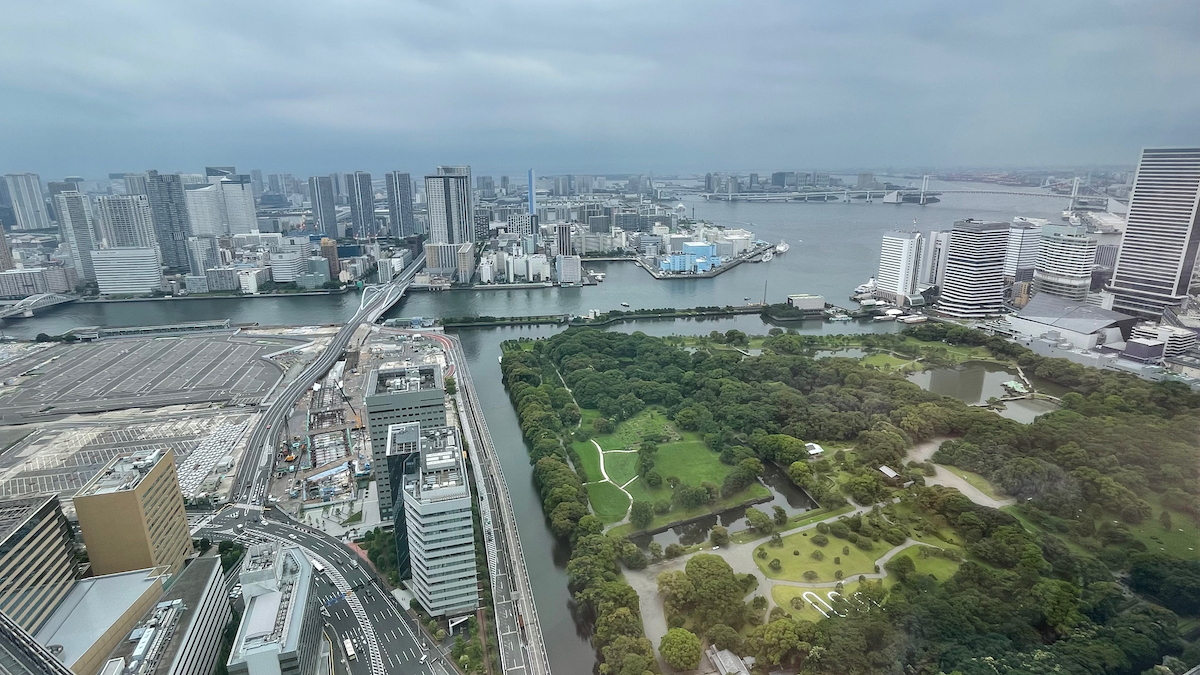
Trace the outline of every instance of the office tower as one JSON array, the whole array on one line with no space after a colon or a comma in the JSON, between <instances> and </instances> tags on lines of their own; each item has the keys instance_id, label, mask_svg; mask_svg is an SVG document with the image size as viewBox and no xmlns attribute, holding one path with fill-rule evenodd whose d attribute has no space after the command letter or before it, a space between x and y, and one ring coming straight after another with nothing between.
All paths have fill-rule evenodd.
<instances>
[{"instance_id":1,"label":"office tower","mask_svg":"<svg viewBox=\"0 0 1200 675\"><path fill-rule=\"evenodd\" d=\"M59 661L51 650L40 643L20 625L6 615L0 613L0 671L5 675L76 675L73 671Z\"/></svg>"},{"instance_id":2,"label":"office tower","mask_svg":"<svg viewBox=\"0 0 1200 675\"><path fill-rule=\"evenodd\" d=\"M494 199L496 195L495 192L495 185L492 176L478 176L476 179L476 187L480 192L483 199Z\"/></svg>"},{"instance_id":3,"label":"office tower","mask_svg":"<svg viewBox=\"0 0 1200 675\"><path fill-rule=\"evenodd\" d=\"M392 493L389 500L394 504L402 504L405 477L415 475L420 459L422 424L415 422L388 425L384 467ZM395 508L392 517L396 550L396 565L399 578L406 580L411 579L411 571L406 514L403 508ZM441 427L427 427L435 430Z\"/></svg>"},{"instance_id":4,"label":"office tower","mask_svg":"<svg viewBox=\"0 0 1200 675\"><path fill-rule=\"evenodd\" d=\"M383 467L387 465L386 454L389 425L418 421L424 427L446 426L445 396L441 368L435 364L421 366L375 369L369 374L364 402L367 414L374 466ZM393 518L392 486L388 475L381 476L377 473L381 517L387 521Z\"/></svg>"},{"instance_id":5,"label":"office tower","mask_svg":"<svg viewBox=\"0 0 1200 675\"><path fill-rule=\"evenodd\" d=\"M0 501L0 577L3 581L0 591L0 611L27 631L36 632L70 589L75 579L75 560L71 527L63 513L57 496L50 495Z\"/></svg>"},{"instance_id":6,"label":"office tower","mask_svg":"<svg viewBox=\"0 0 1200 675\"><path fill-rule=\"evenodd\" d=\"M330 180L334 191L335 199L339 203L344 203L344 199L346 195L345 187L345 182L343 174L339 173L334 173L329 175Z\"/></svg>"},{"instance_id":7,"label":"office tower","mask_svg":"<svg viewBox=\"0 0 1200 675\"><path fill-rule=\"evenodd\" d=\"M86 196L74 191L57 194L55 198L59 215L59 225L60 235L67 246L75 269L79 279L92 281L96 278L90 257L90 252L99 247L93 224L91 209Z\"/></svg>"},{"instance_id":8,"label":"office tower","mask_svg":"<svg viewBox=\"0 0 1200 675\"><path fill-rule=\"evenodd\" d=\"M361 238L369 236L375 231L374 216L374 195L371 176L368 172L357 171L352 174L346 174L347 182L347 188L351 210L351 221L352 235L356 238ZM350 236L351 232L345 235Z\"/></svg>"},{"instance_id":9,"label":"office tower","mask_svg":"<svg viewBox=\"0 0 1200 675\"><path fill-rule=\"evenodd\" d=\"M226 219L220 187L216 184L190 184L185 186L185 199L188 212L192 235L197 236L221 236L229 233L226 224Z\"/></svg>"},{"instance_id":10,"label":"office tower","mask_svg":"<svg viewBox=\"0 0 1200 675\"><path fill-rule=\"evenodd\" d=\"M575 193L581 195L590 194L593 192L594 186L593 177L589 175L578 175L573 177Z\"/></svg>"},{"instance_id":11,"label":"office tower","mask_svg":"<svg viewBox=\"0 0 1200 675\"><path fill-rule=\"evenodd\" d=\"M570 193L569 176L555 176L553 179L553 194L556 196L569 196L571 192Z\"/></svg>"},{"instance_id":12,"label":"office tower","mask_svg":"<svg viewBox=\"0 0 1200 675\"><path fill-rule=\"evenodd\" d=\"M148 195L147 175L143 173L125 174L123 180L126 195Z\"/></svg>"},{"instance_id":13,"label":"office tower","mask_svg":"<svg viewBox=\"0 0 1200 675\"><path fill-rule=\"evenodd\" d=\"M1037 263L1039 249L1041 242L1042 227L1048 224L1047 220L1016 217L1010 226L1008 237L1004 270L1005 283L1030 281L1033 277L1033 271Z\"/></svg>"},{"instance_id":14,"label":"office tower","mask_svg":"<svg viewBox=\"0 0 1200 675\"><path fill-rule=\"evenodd\" d=\"M215 237L206 236L202 237L190 237L187 241L189 268L190 274L202 277L207 269L218 267L221 261L218 244Z\"/></svg>"},{"instance_id":15,"label":"office tower","mask_svg":"<svg viewBox=\"0 0 1200 675\"><path fill-rule=\"evenodd\" d=\"M229 655L227 671L230 675L314 675L318 672L322 620L319 601L314 586L316 571L300 548L273 543L252 544L247 552L239 577L242 587L245 609Z\"/></svg>"},{"instance_id":16,"label":"office tower","mask_svg":"<svg viewBox=\"0 0 1200 675\"><path fill-rule=\"evenodd\" d=\"M948 316L960 318L982 318L999 314L1003 305L1003 267L1007 251L1008 223L979 221L968 219L955 222L951 231L945 270L938 310Z\"/></svg>"},{"instance_id":17,"label":"office tower","mask_svg":"<svg viewBox=\"0 0 1200 675\"><path fill-rule=\"evenodd\" d=\"M115 195L98 197L96 201L96 230L99 248L157 248L157 242L148 199L145 195Z\"/></svg>"},{"instance_id":18,"label":"office tower","mask_svg":"<svg viewBox=\"0 0 1200 675\"><path fill-rule=\"evenodd\" d=\"M401 464L407 470L397 490L403 501L404 532L411 571L409 586L425 611L431 616L456 616L469 613L478 607L479 602L475 561L474 528L472 517L472 502L463 451L457 444L457 429L447 427L429 428L419 425L419 455L415 461L406 461Z\"/></svg>"},{"instance_id":19,"label":"office tower","mask_svg":"<svg viewBox=\"0 0 1200 675\"><path fill-rule=\"evenodd\" d=\"M95 574L105 574L164 566L174 575L192 549L190 534L172 452L166 448L116 456L77 493L73 500L86 548Z\"/></svg>"},{"instance_id":20,"label":"office tower","mask_svg":"<svg viewBox=\"0 0 1200 675\"><path fill-rule=\"evenodd\" d=\"M536 187L534 169L528 169L527 186L527 192L528 212L530 216L537 216L536 203Z\"/></svg>"},{"instance_id":21,"label":"office tower","mask_svg":"<svg viewBox=\"0 0 1200 675\"><path fill-rule=\"evenodd\" d=\"M500 177L500 190L504 192L507 197L510 190L510 181L509 176L505 175Z\"/></svg>"},{"instance_id":22,"label":"office tower","mask_svg":"<svg viewBox=\"0 0 1200 675\"><path fill-rule=\"evenodd\" d=\"M230 174L219 179L218 185L228 228L229 234L239 234L248 233L258 229L257 214L253 192L248 175L240 174Z\"/></svg>"},{"instance_id":23,"label":"office tower","mask_svg":"<svg viewBox=\"0 0 1200 675\"><path fill-rule=\"evenodd\" d=\"M574 255L558 255L556 258L556 273L560 284L579 284L582 280L582 269L580 256Z\"/></svg>"},{"instance_id":24,"label":"office tower","mask_svg":"<svg viewBox=\"0 0 1200 675\"><path fill-rule=\"evenodd\" d=\"M509 234L515 234L521 237L529 236L536 233L538 229L538 217L535 215L516 213L509 213L506 229Z\"/></svg>"},{"instance_id":25,"label":"office tower","mask_svg":"<svg viewBox=\"0 0 1200 675\"><path fill-rule=\"evenodd\" d=\"M282 195L285 191L284 183L282 174L268 174L268 191L273 194Z\"/></svg>"},{"instance_id":26,"label":"office tower","mask_svg":"<svg viewBox=\"0 0 1200 675\"><path fill-rule=\"evenodd\" d=\"M337 280L340 268L340 264L336 240L327 237L323 237L320 242L320 255L327 260L328 264L330 279Z\"/></svg>"},{"instance_id":27,"label":"office tower","mask_svg":"<svg viewBox=\"0 0 1200 675\"><path fill-rule=\"evenodd\" d=\"M438 175L425 177L426 195L428 203L429 233L429 243L438 244L459 244L474 241L474 219L469 167L438 167Z\"/></svg>"},{"instance_id":28,"label":"office tower","mask_svg":"<svg viewBox=\"0 0 1200 675\"><path fill-rule=\"evenodd\" d=\"M891 231L883 235L881 252L876 280L876 296L897 305L904 304L906 297L916 292L922 257L924 240L919 233Z\"/></svg>"},{"instance_id":29,"label":"office tower","mask_svg":"<svg viewBox=\"0 0 1200 675\"><path fill-rule=\"evenodd\" d=\"M931 231L928 237L923 258L919 282L929 286L941 286L944 279L946 260L949 252L950 230L944 231Z\"/></svg>"},{"instance_id":30,"label":"office tower","mask_svg":"<svg viewBox=\"0 0 1200 675\"><path fill-rule=\"evenodd\" d=\"M782 172L772 172L772 187L783 188L795 185L796 177L796 173L791 171L786 171Z\"/></svg>"},{"instance_id":31,"label":"office tower","mask_svg":"<svg viewBox=\"0 0 1200 675\"><path fill-rule=\"evenodd\" d=\"M391 229L391 236L403 238L415 235L415 228L413 216L412 181L409 173L401 172L390 172L385 176L389 210L389 222Z\"/></svg>"},{"instance_id":32,"label":"office tower","mask_svg":"<svg viewBox=\"0 0 1200 675\"><path fill-rule=\"evenodd\" d=\"M255 198L260 197L264 191L264 183L263 174L260 169L252 169L250 173L252 190Z\"/></svg>"},{"instance_id":33,"label":"office tower","mask_svg":"<svg viewBox=\"0 0 1200 675\"><path fill-rule=\"evenodd\" d=\"M163 174L151 169L147 174L147 192L155 234L162 256L163 265L175 270L186 269L187 261L186 238L192 235L183 185L178 175Z\"/></svg>"},{"instance_id":34,"label":"office tower","mask_svg":"<svg viewBox=\"0 0 1200 675\"><path fill-rule=\"evenodd\" d=\"M109 655L100 675L213 675L221 649L223 633L231 618L230 602L219 556L210 553L195 559L173 580L170 587Z\"/></svg>"},{"instance_id":35,"label":"office tower","mask_svg":"<svg viewBox=\"0 0 1200 675\"><path fill-rule=\"evenodd\" d=\"M1096 237L1089 234L1084 226L1047 225L1041 228L1042 237L1033 279L1033 290L1035 294L1046 293L1079 302L1086 301L1090 287L1098 242Z\"/></svg>"},{"instance_id":36,"label":"office tower","mask_svg":"<svg viewBox=\"0 0 1200 675\"><path fill-rule=\"evenodd\" d=\"M314 226L318 231L326 236L335 238L338 236L337 225L336 198L332 180L327 176L314 176L309 178L309 190Z\"/></svg>"},{"instance_id":37,"label":"office tower","mask_svg":"<svg viewBox=\"0 0 1200 675\"><path fill-rule=\"evenodd\" d=\"M24 230L49 229L51 225L42 191L42 187L39 175L34 173L22 173L4 175L9 204L14 209L15 221L13 229Z\"/></svg>"},{"instance_id":38,"label":"office tower","mask_svg":"<svg viewBox=\"0 0 1200 675\"><path fill-rule=\"evenodd\" d=\"M1200 147L1186 148L1148 148L1143 151L1134 182L1127 218L1127 224L1110 287L1115 296L1113 310L1156 319L1167 308L1178 308L1185 300L1200 245Z\"/></svg>"},{"instance_id":39,"label":"office tower","mask_svg":"<svg viewBox=\"0 0 1200 675\"><path fill-rule=\"evenodd\" d=\"M0 272L14 269L15 266L11 248L8 242L7 235L2 225L0 225Z\"/></svg>"},{"instance_id":40,"label":"office tower","mask_svg":"<svg viewBox=\"0 0 1200 675\"><path fill-rule=\"evenodd\" d=\"M571 227L570 223L560 222L554 225L555 241L554 256L567 256L571 255Z\"/></svg>"}]
</instances>

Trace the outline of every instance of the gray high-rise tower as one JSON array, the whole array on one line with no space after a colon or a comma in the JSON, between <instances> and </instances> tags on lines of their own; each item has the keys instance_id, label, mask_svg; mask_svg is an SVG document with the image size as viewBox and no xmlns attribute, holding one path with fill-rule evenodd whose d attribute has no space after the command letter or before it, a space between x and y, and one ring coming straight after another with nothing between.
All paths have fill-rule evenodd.
<instances>
[{"instance_id":1,"label":"gray high-rise tower","mask_svg":"<svg viewBox=\"0 0 1200 675\"><path fill-rule=\"evenodd\" d=\"M21 230L47 229L51 227L50 220L43 194L39 175L34 173L22 173L20 174L8 174L4 176L9 203L15 214L15 229Z\"/></svg>"},{"instance_id":2,"label":"gray high-rise tower","mask_svg":"<svg viewBox=\"0 0 1200 675\"><path fill-rule=\"evenodd\" d=\"M415 234L415 230L413 214L412 181L409 173L401 172L391 172L386 175L386 183L389 208L390 224L392 236L404 238Z\"/></svg>"},{"instance_id":3,"label":"gray high-rise tower","mask_svg":"<svg viewBox=\"0 0 1200 675\"><path fill-rule=\"evenodd\" d=\"M1200 147L1185 148L1148 148L1143 150L1135 179L1127 216L1127 224L1110 287L1115 297L1112 309L1148 318L1158 318L1167 307L1178 308L1186 297L1197 259L1197 251L1200 246Z\"/></svg>"},{"instance_id":4,"label":"gray high-rise tower","mask_svg":"<svg viewBox=\"0 0 1200 675\"><path fill-rule=\"evenodd\" d=\"M337 227L336 208L335 204L336 196L332 179L328 176L314 176L309 178L309 190L313 216L317 229L327 237L337 238L339 234Z\"/></svg>"},{"instance_id":5,"label":"gray high-rise tower","mask_svg":"<svg viewBox=\"0 0 1200 675\"><path fill-rule=\"evenodd\" d=\"M428 212L429 244L460 244L474 241L474 224L473 193L469 166L438 166L436 175L425 177Z\"/></svg>"},{"instance_id":6,"label":"gray high-rise tower","mask_svg":"<svg viewBox=\"0 0 1200 675\"><path fill-rule=\"evenodd\" d=\"M185 270L188 265L188 255L186 241L191 234L190 222L187 210L185 193L180 177L175 174L159 174L156 170L147 171L147 194L151 211L151 217L164 265L174 270Z\"/></svg>"},{"instance_id":7,"label":"gray high-rise tower","mask_svg":"<svg viewBox=\"0 0 1200 675\"><path fill-rule=\"evenodd\" d=\"M347 182L347 188L351 210L351 220L354 237L360 237L368 236L374 232L374 196L371 176L369 172L357 171L352 174L346 174Z\"/></svg>"},{"instance_id":8,"label":"gray high-rise tower","mask_svg":"<svg viewBox=\"0 0 1200 675\"><path fill-rule=\"evenodd\" d=\"M70 252L77 275L82 280L94 281L96 277L90 253L97 248L90 205L86 196L76 191L65 191L55 195L56 207L59 217L60 233Z\"/></svg>"}]
</instances>

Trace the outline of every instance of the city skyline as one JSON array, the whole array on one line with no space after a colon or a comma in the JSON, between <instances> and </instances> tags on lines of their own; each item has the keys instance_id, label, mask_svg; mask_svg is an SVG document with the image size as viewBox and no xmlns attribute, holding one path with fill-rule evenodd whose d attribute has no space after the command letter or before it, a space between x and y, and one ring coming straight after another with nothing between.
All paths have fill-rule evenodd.
<instances>
[{"instance_id":1,"label":"city skyline","mask_svg":"<svg viewBox=\"0 0 1200 675\"><path fill-rule=\"evenodd\" d=\"M233 23L178 7L135 4L61 16L38 4L13 8L0 31L0 93L8 103L0 143L14 169L52 175L230 161L240 166L286 166L314 176L327 164L394 170L399 157L409 167L469 162L479 174L518 172L531 165L548 172L600 173L631 167L665 174L702 166L796 165L839 166L937 165L988 166L1122 162L1143 146L1185 144L1200 131L1200 40L1190 27L1200 23L1200 6L1182 3L1007 3L989 7L936 2L919 8L879 6L867 10L768 3L751 12L717 4L648 8L616 2L590 6L472 4L469 11L434 4L375 7L367 38L358 30L339 30L356 12L316 6L250 8ZM978 51L978 44L1011 45L1015 40L1030 48L1006 49L1003 59ZM216 51L243 68L198 68ZM531 29L539 40L497 40L497 36ZM318 30L328 39L297 43L291 36ZM1032 101L1067 102L1071 105L1026 105ZM348 73L347 59L366 66Z\"/></svg>"}]
</instances>

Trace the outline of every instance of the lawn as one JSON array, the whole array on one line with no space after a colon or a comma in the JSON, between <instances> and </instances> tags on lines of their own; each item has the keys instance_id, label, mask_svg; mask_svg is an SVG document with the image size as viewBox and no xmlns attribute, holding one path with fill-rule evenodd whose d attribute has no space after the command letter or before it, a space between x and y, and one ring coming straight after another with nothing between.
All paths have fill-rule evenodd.
<instances>
[{"instance_id":1,"label":"lawn","mask_svg":"<svg viewBox=\"0 0 1200 675\"><path fill-rule=\"evenodd\" d=\"M846 505L833 510L821 508L791 516L785 526L777 527L776 531L782 533L802 527L809 524L848 513L855 508L851 505ZM734 532L730 535L732 543L745 543L764 538L764 535L752 530L747 529Z\"/></svg>"},{"instance_id":2,"label":"lawn","mask_svg":"<svg viewBox=\"0 0 1200 675\"><path fill-rule=\"evenodd\" d=\"M901 555L906 555L912 559L915 565L917 573L923 575L933 575L938 583L948 580L957 570L961 563L950 560L946 558L930 555L922 557L921 550L929 548L921 545L913 545L899 552L892 559ZM885 583L889 585L896 581L889 576Z\"/></svg>"},{"instance_id":3,"label":"lawn","mask_svg":"<svg viewBox=\"0 0 1200 675\"><path fill-rule=\"evenodd\" d=\"M645 436L649 434L656 434L672 439L677 439L680 435L662 412L648 408L630 419L619 423L613 433L594 436L595 440L606 450L637 449Z\"/></svg>"},{"instance_id":4,"label":"lawn","mask_svg":"<svg viewBox=\"0 0 1200 675\"><path fill-rule=\"evenodd\" d=\"M910 344L917 345L923 347L940 347L945 349L950 356L954 358L959 362L970 360L987 360L995 358L986 347L976 346L951 345L940 342L931 342L921 341L910 337L906 340Z\"/></svg>"},{"instance_id":5,"label":"lawn","mask_svg":"<svg viewBox=\"0 0 1200 675\"><path fill-rule=\"evenodd\" d=\"M1163 507L1157 494L1147 494L1143 497L1152 506L1154 515L1138 525L1128 525L1130 532L1136 537L1145 543L1149 552L1164 552L1182 558L1195 560L1200 558L1200 530L1195 521L1186 515L1176 512L1171 512L1171 531L1165 530L1158 519Z\"/></svg>"},{"instance_id":6,"label":"lawn","mask_svg":"<svg viewBox=\"0 0 1200 675\"><path fill-rule=\"evenodd\" d=\"M953 465L939 464L942 467L967 481L971 485L993 499L1002 500L1008 497L981 475Z\"/></svg>"},{"instance_id":7,"label":"lawn","mask_svg":"<svg viewBox=\"0 0 1200 675\"><path fill-rule=\"evenodd\" d=\"M900 358L888 353L875 353L860 359L864 364L878 367L884 370L906 370L919 369L920 367L911 359Z\"/></svg>"},{"instance_id":8,"label":"lawn","mask_svg":"<svg viewBox=\"0 0 1200 675\"><path fill-rule=\"evenodd\" d=\"M586 475L589 482L599 481L604 480L599 468L599 453L590 441L588 442L579 442L573 443L573 447L580 459L581 467Z\"/></svg>"},{"instance_id":9,"label":"lawn","mask_svg":"<svg viewBox=\"0 0 1200 675\"><path fill-rule=\"evenodd\" d=\"M783 538L783 546L779 547L763 544L755 549L754 560L763 574L770 578L800 582L822 582L837 581L835 571L841 570L844 578L874 572L875 560L892 547L885 542L874 542L873 551L865 551L844 540L828 535L829 543L823 547L813 544L810 538L818 533L813 529L789 535ZM770 569L769 562L776 557L781 561L781 569L777 571ZM819 561L812 558L811 553L820 549L825 558ZM809 580L804 578L804 571L817 572L817 579ZM765 559L759 557L758 550L764 550L768 553ZM848 553L843 552L848 546Z\"/></svg>"},{"instance_id":10,"label":"lawn","mask_svg":"<svg viewBox=\"0 0 1200 675\"><path fill-rule=\"evenodd\" d=\"M613 523L622 520L626 515L630 502L624 493L616 486L607 482L589 483L586 487L593 512L603 523Z\"/></svg>"},{"instance_id":11,"label":"lawn","mask_svg":"<svg viewBox=\"0 0 1200 675\"><path fill-rule=\"evenodd\" d=\"M840 593L843 598L852 598L860 586L860 582L856 580L844 583L842 591L837 591L833 587L807 588L777 585L772 588L772 598L776 604L784 609L794 618L817 622L825 617L815 609L808 601L804 601L802 610L794 608L791 602L793 598L801 598L805 592L812 592L829 603L828 594L832 592Z\"/></svg>"},{"instance_id":12,"label":"lawn","mask_svg":"<svg viewBox=\"0 0 1200 675\"><path fill-rule=\"evenodd\" d=\"M610 479L615 483L622 485L637 475L637 468L638 454L629 452L606 452L604 456L605 469Z\"/></svg>"}]
</instances>

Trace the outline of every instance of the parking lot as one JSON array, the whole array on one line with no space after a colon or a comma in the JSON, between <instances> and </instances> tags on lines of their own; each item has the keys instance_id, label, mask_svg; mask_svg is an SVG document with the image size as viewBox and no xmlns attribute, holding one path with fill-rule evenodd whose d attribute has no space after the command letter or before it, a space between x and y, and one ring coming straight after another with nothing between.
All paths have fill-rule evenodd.
<instances>
[{"instance_id":1,"label":"parking lot","mask_svg":"<svg viewBox=\"0 0 1200 675\"><path fill-rule=\"evenodd\" d=\"M70 414L207 402L258 403L284 372L280 365L265 357L301 343L294 338L227 335L196 335L192 336L115 339L83 344L61 345L35 350L0 366L0 424L12 424Z\"/></svg>"}]
</instances>

